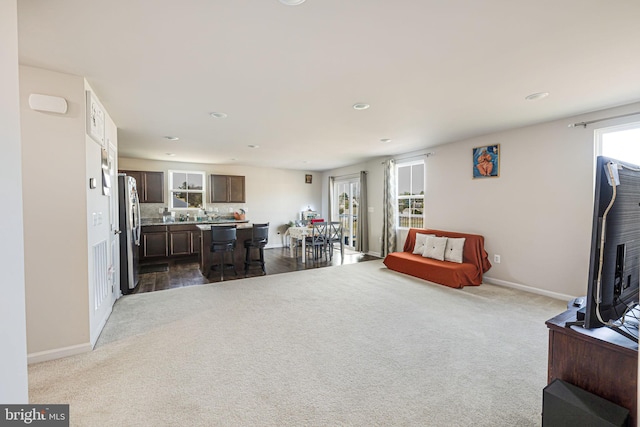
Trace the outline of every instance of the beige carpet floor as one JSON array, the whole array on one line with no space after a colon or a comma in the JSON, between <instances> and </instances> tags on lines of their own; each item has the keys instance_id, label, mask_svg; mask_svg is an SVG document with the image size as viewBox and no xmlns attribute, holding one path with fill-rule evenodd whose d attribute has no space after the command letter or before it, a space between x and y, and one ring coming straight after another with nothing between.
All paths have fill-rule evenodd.
<instances>
[{"instance_id":1,"label":"beige carpet floor","mask_svg":"<svg viewBox=\"0 0 640 427\"><path fill-rule=\"evenodd\" d=\"M82 426L535 426L541 425L542 390L546 383L548 333L544 321L567 308L565 302L491 285L451 289L387 270L380 260L129 296L119 299L94 352L29 366L30 403L70 403L71 425Z\"/></svg>"}]
</instances>

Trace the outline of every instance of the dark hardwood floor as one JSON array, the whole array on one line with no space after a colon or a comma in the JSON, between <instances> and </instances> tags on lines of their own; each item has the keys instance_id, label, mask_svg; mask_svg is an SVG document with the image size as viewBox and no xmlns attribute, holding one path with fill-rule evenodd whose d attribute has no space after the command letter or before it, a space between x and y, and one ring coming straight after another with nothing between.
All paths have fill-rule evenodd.
<instances>
[{"instance_id":1,"label":"dark hardwood floor","mask_svg":"<svg viewBox=\"0 0 640 427\"><path fill-rule=\"evenodd\" d=\"M139 283L133 293L141 293L211 283L220 281L219 273L212 273L209 280L200 273L198 260L194 258L175 259L164 263L149 265L142 265L140 268ZM303 264L300 258L293 258L289 256L289 248L273 248L264 250L266 275L272 275L308 269L329 267L339 265L356 263L379 259L373 256L346 250L343 260L339 251L335 251L332 259L328 261L323 258L319 260L308 260ZM245 276L244 271L238 271L238 277L234 275L232 270L225 270L225 281L244 279L242 278L264 275L259 267L251 267L249 275Z\"/></svg>"}]
</instances>

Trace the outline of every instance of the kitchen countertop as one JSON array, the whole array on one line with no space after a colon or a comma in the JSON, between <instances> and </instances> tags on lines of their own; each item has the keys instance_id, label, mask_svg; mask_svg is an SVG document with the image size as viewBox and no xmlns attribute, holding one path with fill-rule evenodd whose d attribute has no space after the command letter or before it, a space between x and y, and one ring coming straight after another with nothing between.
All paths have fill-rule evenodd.
<instances>
[{"instance_id":1,"label":"kitchen countertop","mask_svg":"<svg viewBox=\"0 0 640 427\"><path fill-rule=\"evenodd\" d=\"M224 219L224 218L212 220L204 220L198 221L194 220L186 221L163 222L162 218L141 218L141 226L173 225L207 225L209 226L217 224L246 224L250 221L246 220Z\"/></svg>"},{"instance_id":2,"label":"kitchen countertop","mask_svg":"<svg viewBox=\"0 0 640 427\"><path fill-rule=\"evenodd\" d=\"M199 223L195 225L201 230L204 231L209 231L211 228L213 226L225 224L231 224L228 222L224 223ZM254 224L249 224L248 221L233 221L237 224L236 229L241 229L252 228Z\"/></svg>"}]
</instances>

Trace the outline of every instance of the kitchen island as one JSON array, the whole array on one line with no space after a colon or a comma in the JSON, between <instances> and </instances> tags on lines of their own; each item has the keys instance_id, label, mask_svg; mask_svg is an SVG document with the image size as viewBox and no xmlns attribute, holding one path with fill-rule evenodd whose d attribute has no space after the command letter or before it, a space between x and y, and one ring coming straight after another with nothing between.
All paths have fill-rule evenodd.
<instances>
[{"instance_id":1,"label":"kitchen island","mask_svg":"<svg viewBox=\"0 0 640 427\"><path fill-rule=\"evenodd\" d=\"M218 225L228 225L228 222L224 224L198 224L196 225L200 232L200 271L204 276L208 276L211 265L217 262L219 254L215 255L215 261L213 255L210 251L211 239L211 227ZM236 221L237 229L236 233L237 241L236 247L233 253L233 262L239 275L243 274L245 257L244 241L252 238L252 231L253 225L245 221L241 222Z\"/></svg>"},{"instance_id":2,"label":"kitchen island","mask_svg":"<svg viewBox=\"0 0 640 427\"><path fill-rule=\"evenodd\" d=\"M246 225L248 221L223 218L204 221L187 221L163 222L162 219L151 218L141 220L140 250L139 254L141 264L155 264L181 258L196 256L200 258L201 248L201 230L196 226L201 225L213 226L229 224Z\"/></svg>"}]
</instances>

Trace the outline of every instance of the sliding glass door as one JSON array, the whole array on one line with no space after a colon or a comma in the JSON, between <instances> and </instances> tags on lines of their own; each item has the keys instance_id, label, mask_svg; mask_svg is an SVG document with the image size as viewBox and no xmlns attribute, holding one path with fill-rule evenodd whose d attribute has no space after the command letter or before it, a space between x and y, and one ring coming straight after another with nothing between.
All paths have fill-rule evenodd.
<instances>
[{"instance_id":1,"label":"sliding glass door","mask_svg":"<svg viewBox=\"0 0 640 427\"><path fill-rule=\"evenodd\" d=\"M343 235L345 247L356 249L358 210L360 199L360 185L359 178L352 178L354 179L338 180L335 181L333 195L333 207L332 218L341 222L343 230Z\"/></svg>"}]
</instances>

